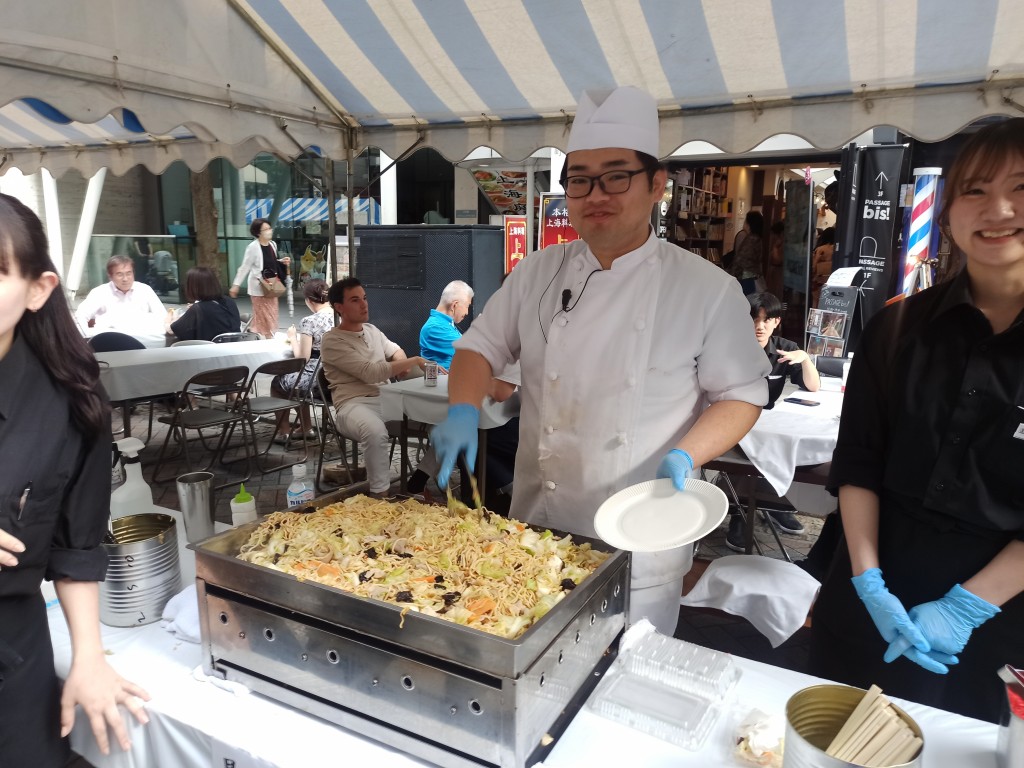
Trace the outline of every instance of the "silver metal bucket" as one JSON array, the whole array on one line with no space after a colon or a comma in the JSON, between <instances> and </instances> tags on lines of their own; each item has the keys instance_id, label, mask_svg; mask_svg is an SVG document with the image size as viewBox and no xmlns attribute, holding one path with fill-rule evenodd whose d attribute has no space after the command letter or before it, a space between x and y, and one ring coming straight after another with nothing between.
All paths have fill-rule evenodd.
<instances>
[{"instance_id":1,"label":"silver metal bucket","mask_svg":"<svg viewBox=\"0 0 1024 768\"><path fill-rule=\"evenodd\" d=\"M857 764L829 756L824 752L867 692L862 689L840 685L818 685L800 690L790 698L786 706L786 725L783 768L854 768ZM924 744L912 761L891 765L886 768L920 768L923 764ZM914 734L923 739L923 735L917 723L893 703L893 708L906 723Z\"/></svg>"},{"instance_id":2,"label":"silver metal bucket","mask_svg":"<svg viewBox=\"0 0 1024 768\"><path fill-rule=\"evenodd\" d=\"M166 603L181 590L181 578L175 519L169 515L149 513L122 517L112 522L112 530L117 544L103 544L109 560L106 580L100 583L100 619L105 625L120 627L138 626L159 620Z\"/></svg>"}]
</instances>

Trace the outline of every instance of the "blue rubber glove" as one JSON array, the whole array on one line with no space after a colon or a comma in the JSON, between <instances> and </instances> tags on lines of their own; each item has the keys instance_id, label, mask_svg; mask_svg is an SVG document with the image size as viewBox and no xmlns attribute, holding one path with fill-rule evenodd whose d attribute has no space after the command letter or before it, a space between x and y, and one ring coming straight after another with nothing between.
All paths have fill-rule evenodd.
<instances>
[{"instance_id":1,"label":"blue rubber glove","mask_svg":"<svg viewBox=\"0 0 1024 768\"><path fill-rule=\"evenodd\" d=\"M881 569L871 567L858 576L852 576L851 582L884 640L890 644L899 638L906 638L912 646L925 653L931 650L931 646L920 630L910 618L900 600L889 592L884 582Z\"/></svg>"},{"instance_id":2,"label":"blue rubber glove","mask_svg":"<svg viewBox=\"0 0 1024 768\"><path fill-rule=\"evenodd\" d=\"M693 473L694 467L693 459L686 451L677 448L669 451L661 461L656 474L656 478L671 478L676 490L681 491L685 489L685 480Z\"/></svg>"},{"instance_id":3,"label":"blue rubber glove","mask_svg":"<svg viewBox=\"0 0 1024 768\"><path fill-rule=\"evenodd\" d=\"M957 584L940 599L913 607L908 614L931 645L931 652L924 654L914 648L901 637L891 643L884 658L888 662L903 655L926 669L942 674L948 672L947 665L959 663L956 656L965 647L973 630L1000 612L999 608L978 597Z\"/></svg>"},{"instance_id":4,"label":"blue rubber glove","mask_svg":"<svg viewBox=\"0 0 1024 768\"><path fill-rule=\"evenodd\" d=\"M479 420L479 409L467 403L449 406L447 418L431 431L431 441L440 463L440 468L437 480L439 488L446 489L459 454L464 454L468 471L474 472L477 453Z\"/></svg>"}]
</instances>

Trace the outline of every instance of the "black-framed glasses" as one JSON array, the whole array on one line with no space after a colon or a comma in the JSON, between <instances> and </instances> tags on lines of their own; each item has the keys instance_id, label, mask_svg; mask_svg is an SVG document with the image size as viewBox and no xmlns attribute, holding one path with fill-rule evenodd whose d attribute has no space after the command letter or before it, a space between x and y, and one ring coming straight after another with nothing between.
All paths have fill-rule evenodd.
<instances>
[{"instance_id":1,"label":"black-framed glasses","mask_svg":"<svg viewBox=\"0 0 1024 768\"><path fill-rule=\"evenodd\" d=\"M591 193L596 182L604 193L610 195L624 193L629 190L633 176L646 172L644 167L636 170L613 170L594 176L578 175L568 176L563 185L567 198L582 198L587 196Z\"/></svg>"}]
</instances>

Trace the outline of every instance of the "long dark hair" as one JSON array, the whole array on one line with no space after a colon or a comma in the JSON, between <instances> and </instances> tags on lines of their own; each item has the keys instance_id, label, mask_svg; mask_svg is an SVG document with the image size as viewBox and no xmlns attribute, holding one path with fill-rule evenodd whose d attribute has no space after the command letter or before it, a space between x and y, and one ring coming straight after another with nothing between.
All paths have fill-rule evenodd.
<instances>
[{"instance_id":1,"label":"long dark hair","mask_svg":"<svg viewBox=\"0 0 1024 768\"><path fill-rule=\"evenodd\" d=\"M200 266L190 268L186 275L185 284L185 297L189 302L202 301L212 301L224 294L219 279L211 268Z\"/></svg>"},{"instance_id":2,"label":"long dark hair","mask_svg":"<svg viewBox=\"0 0 1024 768\"><path fill-rule=\"evenodd\" d=\"M72 420L77 429L89 440L109 429L110 406L100 394L98 362L74 322L62 286L58 283L44 304L35 312L25 312L16 326L16 334L22 337L58 385L67 392ZM45 271L56 272L40 220L29 208L11 196L0 194L0 273L9 274L14 270L27 280L37 280Z\"/></svg>"}]
</instances>

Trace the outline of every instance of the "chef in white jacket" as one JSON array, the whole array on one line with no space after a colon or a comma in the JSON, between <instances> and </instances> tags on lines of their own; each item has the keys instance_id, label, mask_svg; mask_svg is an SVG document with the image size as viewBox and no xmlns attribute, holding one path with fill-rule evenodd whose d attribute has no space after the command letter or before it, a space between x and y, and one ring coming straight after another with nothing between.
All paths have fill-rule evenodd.
<instances>
[{"instance_id":1,"label":"chef in white jacket","mask_svg":"<svg viewBox=\"0 0 1024 768\"><path fill-rule=\"evenodd\" d=\"M530 523L595 537L593 517L600 504L619 489L659 476L671 477L679 490L692 469L732 448L754 423L767 399L768 360L750 333L749 308L737 281L712 263L656 238L650 223L652 207L661 201L668 174L659 163L658 111L652 97L635 87L621 87L609 93L584 93L571 130L563 181L570 219L581 240L536 251L519 264L456 346L449 379L449 415L431 435L441 463L439 484L446 486L457 455L464 452L471 467L475 457L479 408L493 372L518 359L522 370L521 428L511 515ZM657 553L633 553L629 622L646 616L661 632L672 635L676 626L683 577L692 563L691 545Z\"/></svg>"}]
</instances>

